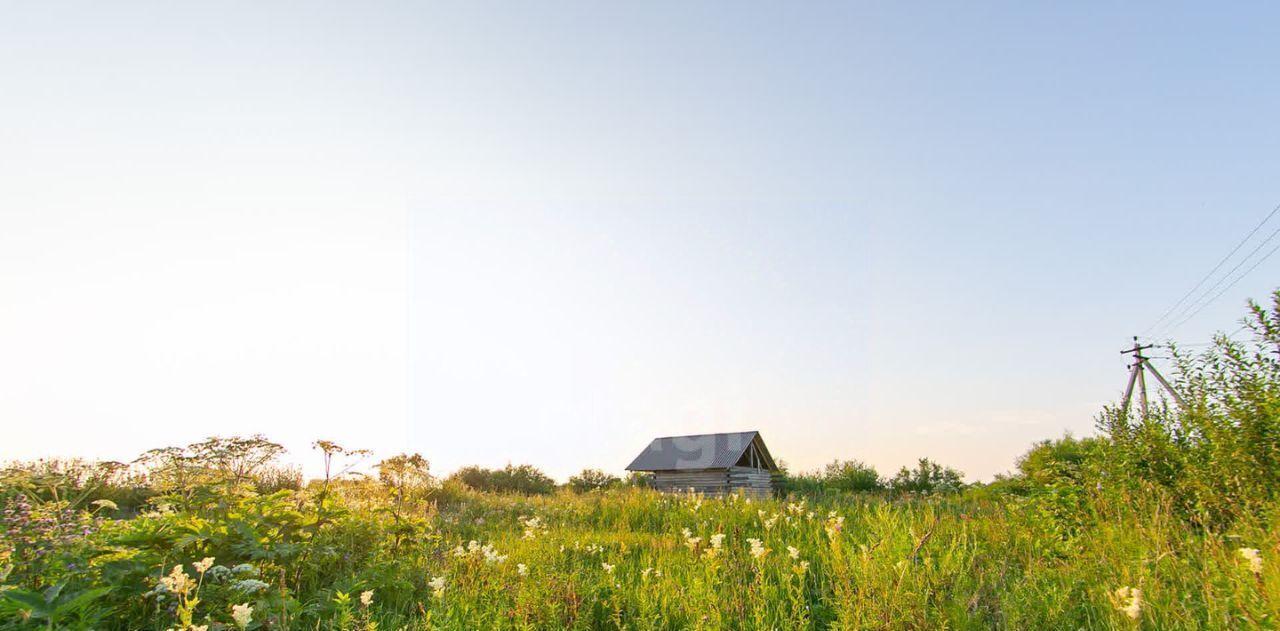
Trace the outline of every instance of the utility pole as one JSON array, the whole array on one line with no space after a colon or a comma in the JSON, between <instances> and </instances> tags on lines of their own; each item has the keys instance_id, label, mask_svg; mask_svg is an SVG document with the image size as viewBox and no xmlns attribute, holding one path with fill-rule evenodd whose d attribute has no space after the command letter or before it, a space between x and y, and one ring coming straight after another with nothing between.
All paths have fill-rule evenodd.
<instances>
[{"instance_id":1,"label":"utility pole","mask_svg":"<svg viewBox=\"0 0 1280 631\"><path fill-rule=\"evenodd\" d=\"M1128 412L1135 384L1138 386L1140 410L1144 418L1148 412L1148 398L1145 380L1145 372L1149 370L1159 383L1172 397L1180 407L1186 407L1184 401L1149 361L1150 359L1142 354L1142 351L1153 347L1153 345L1140 345L1137 336L1133 336L1133 348L1121 351L1121 354L1132 354L1134 358L1134 363L1130 365L1130 374L1123 398L1122 408Z\"/></svg>"}]
</instances>

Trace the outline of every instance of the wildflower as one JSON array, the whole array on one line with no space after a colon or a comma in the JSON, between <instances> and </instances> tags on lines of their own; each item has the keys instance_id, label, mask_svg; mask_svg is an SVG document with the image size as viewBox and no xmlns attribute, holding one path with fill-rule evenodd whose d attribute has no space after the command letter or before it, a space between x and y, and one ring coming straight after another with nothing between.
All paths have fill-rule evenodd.
<instances>
[{"instance_id":1,"label":"wildflower","mask_svg":"<svg viewBox=\"0 0 1280 631\"><path fill-rule=\"evenodd\" d=\"M100 509L118 510L117 504L111 500L107 499L98 499L90 504Z\"/></svg>"},{"instance_id":2,"label":"wildflower","mask_svg":"<svg viewBox=\"0 0 1280 631\"><path fill-rule=\"evenodd\" d=\"M793 546L787 546L787 550L789 555L791 559L795 560L799 558L799 550Z\"/></svg>"},{"instance_id":3,"label":"wildflower","mask_svg":"<svg viewBox=\"0 0 1280 631\"><path fill-rule=\"evenodd\" d=\"M179 595L184 594L190 589L191 585L190 577L184 572L181 565L175 565L170 575L160 579L160 585L165 590Z\"/></svg>"},{"instance_id":4,"label":"wildflower","mask_svg":"<svg viewBox=\"0 0 1280 631\"><path fill-rule=\"evenodd\" d=\"M641 571L642 578L648 578L650 574L652 574L654 570L650 567L646 567Z\"/></svg>"},{"instance_id":5,"label":"wildflower","mask_svg":"<svg viewBox=\"0 0 1280 631\"><path fill-rule=\"evenodd\" d=\"M205 557L200 561L193 563L193 566L198 573L203 574L213 565L215 560L214 557Z\"/></svg>"},{"instance_id":6,"label":"wildflower","mask_svg":"<svg viewBox=\"0 0 1280 631\"><path fill-rule=\"evenodd\" d=\"M441 598L444 594L446 582L444 576L436 576L427 584L433 589L433 595L437 598Z\"/></svg>"},{"instance_id":7,"label":"wildflower","mask_svg":"<svg viewBox=\"0 0 1280 631\"><path fill-rule=\"evenodd\" d=\"M498 554L495 548L490 544L486 544L480 549L487 563L502 563L508 556Z\"/></svg>"},{"instance_id":8,"label":"wildflower","mask_svg":"<svg viewBox=\"0 0 1280 631\"><path fill-rule=\"evenodd\" d=\"M718 533L710 536L710 543L713 549L719 550L722 546L723 541L726 535L722 533Z\"/></svg>"},{"instance_id":9,"label":"wildflower","mask_svg":"<svg viewBox=\"0 0 1280 631\"><path fill-rule=\"evenodd\" d=\"M519 576L527 576L527 566L522 563L517 564L517 572Z\"/></svg>"},{"instance_id":10,"label":"wildflower","mask_svg":"<svg viewBox=\"0 0 1280 631\"><path fill-rule=\"evenodd\" d=\"M766 531L770 531L776 524L780 517L780 515L775 515L770 518L763 521L763 526Z\"/></svg>"},{"instance_id":11,"label":"wildflower","mask_svg":"<svg viewBox=\"0 0 1280 631\"><path fill-rule=\"evenodd\" d=\"M270 586L266 583L256 579L244 579L229 584L233 590L246 594L251 594L266 590Z\"/></svg>"},{"instance_id":12,"label":"wildflower","mask_svg":"<svg viewBox=\"0 0 1280 631\"><path fill-rule=\"evenodd\" d=\"M833 539L843 530L844 517L838 515L833 511L829 513L829 514L825 529L828 536Z\"/></svg>"},{"instance_id":13,"label":"wildflower","mask_svg":"<svg viewBox=\"0 0 1280 631\"><path fill-rule=\"evenodd\" d=\"M1240 548L1238 552L1241 557L1249 562L1249 570L1256 575L1260 575L1262 571L1263 560L1258 549L1248 548Z\"/></svg>"},{"instance_id":14,"label":"wildflower","mask_svg":"<svg viewBox=\"0 0 1280 631\"><path fill-rule=\"evenodd\" d=\"M452 554L456 557L463 557L467 555L467 551L460 545L458 545L452 550Z\"/></svg>"},{"instance_id":15,"label":"wildflower","mask_svg":"<svg viewBox=\"0 0 1280 631\"><path fill-rule=\"evenodd\" d=\"M361 593L360 598L361 605L366 608L370 606L373 600L374 592L373 590L366 590Z\"/></svg>"},{"instance_id":16,"label":"wildflower","mask_svg":"<svg viewBox=\"0 0 1280 631\"><path fill-rule=\"evenodd\" d=\"M245 629L251 621L254 608L246 602L245 604L233 605L232 610L232 617L236 625L241 629Z\"/></svg>"},{"instance_id":17,"label":"wildflower","mask_svg":"<svg viewBox=\"0 0 1280 631\"><path fill-rule=\"evenodd\" d=\"M798 575L803 576L808 570L810 566L810 562L801 560L794 568L794 570Z\"/></svg>"},{"instance_id":18,"label":"wildflower","mask_svg":"<svg viewBox=\"0 0 1280 631\"><path fill-rule=\"evenodd\" d=\"M752 557L758 560L763 558L767 554L768 550L763 545L759 539L750 538L747 540L751 547L750 553Z\"/></svg>"},{"instance_id":19,"label":"wildflower","mask_svg":"<svg viewBox=\"0 0 1280 631\"><path fill-rule=\"evenodd\" d=\"M1136 620L1140 617L1142 602L1142 593L1139 588L1123 587L1119 587L1112 594L1113 603L1117 610L1121 611L1130 618Z\"/></svg>"},{"instance_id":20,"label":"wildflower","mask_svg":"<svg viewBox=\"0 0 1280 631\"><path fill-rule=\"evenodd\" d=\"M615 568L615 566L610 564L606 562L602 562L602 567L606 573L612 575Z\"/></svg>"},{"instance_id":21,"label":"wildflower","mask_svg":"<svg viewBox=\"0 0 1280 631\"><path fill-rule=\"evenodd\" d=\"M190 627L190 631L208 631L209 625L193 625Z\"/></svg>"},{"instance_id":22,"label":"wildflower","mask_svg":"<svg viewBox=\"0 0 1280 631\"><path fill-rule=\"evenodd\" d=\"M522 516L518 519L524 528L523 535L524 539L534 539L538 534L546 532L546 527L541 521L540 517L535 516L529 517Z\"/></svg>"}]
</instances>

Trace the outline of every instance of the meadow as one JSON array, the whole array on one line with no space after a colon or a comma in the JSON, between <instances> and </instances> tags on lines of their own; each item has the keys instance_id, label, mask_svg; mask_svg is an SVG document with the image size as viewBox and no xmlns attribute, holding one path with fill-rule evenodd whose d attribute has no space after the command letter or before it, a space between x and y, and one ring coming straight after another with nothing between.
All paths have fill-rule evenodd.
<instances>
[{"instance_id":1,"label":"meadow","mask_svg":"<svg viewBox=\"0 0 1280 631\"><path fill-rule=\"evenodd\" d=\"M1252 342L1225 339L1199 355L1178 354L1175 385L1189 402L1184 408L1158 403L1146 417L1112 406L1098 414L1098 437L1049 440L1031 447L1014 472L989 484L962 485L950 471L924 466L886 480L859 463L837 463L823 472L785 476L778 496L768 500L657 494L637 478L625 482L591 471L557 487L531 466L489 472L475 467L438 481L424 458L410 453L379 461L368 475L353 475L351 467L369 456L323 440L315 446L327 474L305 484L280 463L280 448L263 438L217 438L184 447L153 450L134 463L15 462L0 477L4 530L0 537L0 629L1213 629L1278 628L1280 598L1280 300L1251 312Z\"/></svg>"}]
</instances>

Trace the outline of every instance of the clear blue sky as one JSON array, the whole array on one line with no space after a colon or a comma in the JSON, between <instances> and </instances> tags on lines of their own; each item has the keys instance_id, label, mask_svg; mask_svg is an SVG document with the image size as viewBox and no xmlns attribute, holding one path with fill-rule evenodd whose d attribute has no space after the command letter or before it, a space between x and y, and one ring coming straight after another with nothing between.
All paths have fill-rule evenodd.
<instances>
[{"instance_id":1,"label":"clear blue sky","mask_svg":"<svg viewBox=\"0 0 1280 631\"><path fill-rule=\"evenodd\" d=\"M837 457L865 459L886 473L923 455L960 467L974 480L1007 469L1033 439L1091 431L1093 414L1122 389L1126 365L1116 351L1164 312L1280 200L1280 44L1273 5L946 3L813 4L743 3L353 3L88 3L0 8L0 412L10 428L0 458L59 453L119 458L214 433L261 431L286 443L301 462L315 437L393 452L421 451L443 472L468 463L534 462L560 478L587 465L618 471L653 435L760 428L777 456L806 469ZM1170 336L1191 343L1235 326L1246 300L1280 286L1276 256Z\"/></svg>"}]
</instances>

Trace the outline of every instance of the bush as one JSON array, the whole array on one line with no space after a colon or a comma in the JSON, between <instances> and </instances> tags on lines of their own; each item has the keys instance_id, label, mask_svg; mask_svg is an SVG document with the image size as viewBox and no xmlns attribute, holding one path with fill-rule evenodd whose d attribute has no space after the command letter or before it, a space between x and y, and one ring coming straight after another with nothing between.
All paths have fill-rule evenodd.
<instances>
[{"instance_id":1,"label":"bush","mask_svg":"<svg viewBox=\"0 0 1280 631\"><path fill-rule=\"evenodd\" d=\"M1185 408L1166 401L1157 402L1145 417L1115 405L1106 408L1097 422L1112 444L1106 451L1107 483L1139 490L1148 485L1167 491L1181 515L1205 526L1223 528L1243 514L1255 513L1280 495L1280 292L1275 293L1270 311L1251 301L1246 325L1252 332L1252 339L1241 343L1219 334L1210 350L1191 356L1174 347L1175 372L1172 386L1186 403Z\"/></svg>"},{"instance_id":2,"label":"bush","mask_svg":"<svg viewBox=\"0 0 1280 631\"><path fill-rule=\"evenodd\" d=\"M597 469L587 468L580 473L569 478L568 487L575 492L585 492L603 490L621 485L621 478Z\"/></svg>"},{"instance_id":3,"label":"bush","mask_svg":"<svg viewBox=\"0 0 1280 631\"><path fill-rule=\"evenodd\" d=\"M837 459L825 466L821 471L805 472L793 474L783 468L778 477L777 487L783 493L818 494L829 492L872 492L884 489L884 480L873 467L857 460L841 460Z\"/></svg>"},{"instance_id":4,"label":"bush","mask_svg":"<svg viewBox=\"0 0 1280 631\"><path fill-rule=\"evenodd\" d=\"M822 480L825 487L831 489L849 492L869 492L884 489L883 479L873 467L857 460L837 460L828 464L824 469Z\"/></svg>"},{"instance_id":5,"label":"bush","mask_svg":"<svg viewBox=\"0 0 1280 631\"><path fill-rule=\"evenodd\" d=\"M926 458L921 458L913 470L903 466L889 483L889 488L898 493L910 493L923 494L956 492L964 488L963 477L962 473L950 467L944 467Z\"/></svg>"},{"instance_id":6,"label":"bush","mask_svg":"<svg viewBox=\"0 0 1280 631\"><path fill-rule=\"evenodd\" d=\"M628 472L623 482L626 487L644 488L652 488L653 484L653 474L649 472L636 471L632 471Z\"/></svg>"},{"instance_id":7,"label":"bush","mask_svg":"<svg viewBox=\"0 0 1280 631\"><path fill-rule=\"evenodd\" d=\"M552 493L556 487L556 482L534 466L526 464L515 466L509 464L501 470L492 470L473 465L461 468L449 478L456 480L475 490L498 493L512 493L526 495L540 495Z\"/></svg>"}]
</instances>

